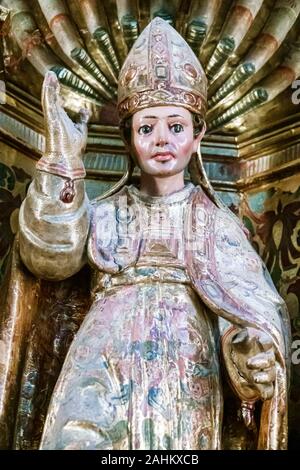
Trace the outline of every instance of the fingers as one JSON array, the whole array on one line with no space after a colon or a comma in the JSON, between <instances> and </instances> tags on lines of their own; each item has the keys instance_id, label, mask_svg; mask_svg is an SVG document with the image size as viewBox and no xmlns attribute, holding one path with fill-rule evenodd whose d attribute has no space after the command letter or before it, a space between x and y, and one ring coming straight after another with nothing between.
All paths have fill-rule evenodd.
<instances>
[{"instance_id":1,"label":"fingers","mask_svg":"<svg viewBox=\"0 0 300 470\"><path fill-rule=\"evenodd\" d=\"M79 112L79 118L80 122L87 124L89 120L90 116L90 111L86 108L81 108Z\"/></svg>"},{"instance_id":2,"label":"fingers","mask_svg":"<svg viewBox=\"0 0 300 470\"><path fill-rule=\"evenodd\" d=\"M268 353L261 353L249 359L248 360L246 364L249 369L266 369L274 366L275 364L275 356L273 351L269 351Z\"/></svg>"},{"instance_id":3,"label":"fingers","mask_svg":"<svg viewBox=\"0 0 300 470\"><path fill-rule=\"evenodd\" d=\"M59 92L61 87L54 72L47 72L44 80L42 94L42 104L44 113L46 136L46 153L50 155L62 154L65 155L80 156L86 144L87 136L87 124L89 117L89 112L86 108L81 110L79 116L79 122L75 125L62 106Z\"/></svg>"},{"instance_id":4,"label":"fingers","mask_svg":"<svg viewBox=\"0 0 300 470\"><path fill-rule=\"evenodd\" d=\"M274 391L274 383L276 378L275 357L273 350L266 353L261 353L247 360L247 366L251 372L253 382L260 393L262 399L265 400L272 398Z\"/></svg>"},{"instance_id":5,"label":"fingers","mask_svg":"<svg viewBox=\"0 0 300 470\"><path fill-rule=\"evenodd\" d=\"M240 331L233 337L232 342L233 344L238 345L248 340L248 332L246 328L245 328Z\"/></svg>"},{"instance_id":6,"label":"fingers","mask_svg":"<svg viewBox=\"0 0 300 470\"><path fill-rule=\"evenodd\" d=\"M258 383L257 388L263 401L268 400L272 398L274 394L274 388L273 384L263 385Z\"/></svg>"},{"instance_id":7,"label":"fingers","mask_svg":"<svg viewBox=\"0 0 300 470\"><path fill-rule=\"evenodd\" d=\"M260 394L262 400L267 400L272 398L274 393L274 384L276 377L276 370L274 366L267 369L256 371L252 373L253 381L256 387Z\"/></svg>"},{"instance_id":8,"label":"fingers","mask_svg":"<svg viewBox=\"0 0 300 470\"><path fill-rule=\"evenodd\" d=\"M271 337L266 333L260 330L257 330L253 328L247 328L248 332L249 338L256 342L259 346L261 351L265 352L272 348L273 346L273 341Z\"/></svg>"},{"instance_id":9,"label":"fingers","mask_svg":"<svg viewBox=\"0 0 300 470\"><path fill-rule=\"evenodd\" d=\"M237 349L236 350L242 353L247 354L251 348L251 344L248 331L246 327L238 333L233 337L232 342L233 346Z\"/></svg>"},{"instance_id":10,"label":"fingers","mask_svg":"<svg viewBox=\"0 0 300 470\"><path fill-rule=\"evenodd\" d=\"M276 377L276 361L274 347L272 339L268 334L254 328L247 327L239 331L232 340L234 362L240 373L247 381L249 385L258 391L262 400L267 400L273 397L274 391L274 384Z\"/></svg>"},{"instance_id":11,"label":"fingers","mask_svg":"<svg viewBox=\"0 0 300 470\"><path fill-rule=\"evenodd\" d=\"M89 110L85 108L81 108L79 112L79 116L78 121L75 125L76 129L80 131L81 134L85 134L87 129L87 124L89 120L90 116L90 112Z\"/></svg>"},{"instance_id":12,"label":"fingers","mask_svg":"<svg viewBox=\"0 0 300 470\"><path fill-rule=\"evenodd\" d=\"M275 374L276 376L275 368L271 368L268 370L260 371L253 373L253 379L255 384L272 384L275 380Z\"/></svg>"},{"instance_id":13,"label":"fingers","mask_svg":"<svg viewBox=\"0 0 300 470\"><path fill-rule=\"evenodd\" d=\"M58 80L56 74L50 71L46 73L43 84L42 93L42 104L45 115L49 116L53 119L58 118L58 114L60 106L59 103L59 94L60 88Z\"/></svg>"},{"instance_id":14,"label":"fingers","mask_svg":"<svg viewBox=\"0 0 300 470\"><path fill-rule=\"evenodd\" d=\"M236 334L232 341L232 343L236 350L244 354L254 353L262 352L266 352L273 349L273 341L271 337L267 334L262 331L252 328L243 328L240 332Z\"/></svg>"}]
</instances>

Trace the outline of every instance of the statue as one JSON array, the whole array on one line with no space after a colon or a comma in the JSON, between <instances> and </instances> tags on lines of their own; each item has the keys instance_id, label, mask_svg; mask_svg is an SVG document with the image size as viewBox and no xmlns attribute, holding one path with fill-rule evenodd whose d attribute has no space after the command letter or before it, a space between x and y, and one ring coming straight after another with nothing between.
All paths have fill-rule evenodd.
<instances>
[{"instance_id":1,"label":"statue","mask_svg":"<svg viewBox=\"0 0 300 470\"><path fill-rule=\"evenodd\" d=\"M287 412L289 323L284 303L274 288L265 267L247 239L246 231L232 213L223 206L207 180L198 149L205 130L206 80L202 67L188 45L172 27L160 18L155 18L142 33L132 48L120 72L118 104L123 138L130 153L128 172L116 190L108 197L89 202L84 189L84 168L80 157L86 141L87 115L83 110L80 123L74 125L60 105L58 81L52 72L45 77L42 97L46 126L46 152L37 165L37 173L20 210L20 252L22 261L36 278L59 281L75 276L88 262L92 273L92 303L69 349L53 393L44 427L41 449L211 449L234 448L284 449L287 445ZM129 185L133 165L138 165L141 171L140 186ZM193 183L184 184L184 169L190 168ZM234 408L223 412L225 395Z\"/></svg>"}]
</instances>

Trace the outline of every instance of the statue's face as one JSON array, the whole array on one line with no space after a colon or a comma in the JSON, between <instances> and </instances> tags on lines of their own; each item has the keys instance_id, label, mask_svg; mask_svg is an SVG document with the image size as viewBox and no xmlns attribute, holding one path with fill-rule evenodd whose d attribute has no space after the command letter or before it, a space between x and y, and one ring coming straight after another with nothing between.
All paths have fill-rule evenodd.
<instances>
[{"instance_id":1,"label":"statue's face","mask_svg":"<svg viewBox=\"0 0 300 470\"><path fill-rule=\"evenodd\" d=\"M154 176L163 177L171 176L182 172L188 164L193 153L197 152L197 148L202 136L193 137L193 123L191 114L186 108L175 106L158 106L145 109L137 112L133 115L132 126L132 143L134 156L138 165L144 173Z\"/></svg>"}]
</instances>

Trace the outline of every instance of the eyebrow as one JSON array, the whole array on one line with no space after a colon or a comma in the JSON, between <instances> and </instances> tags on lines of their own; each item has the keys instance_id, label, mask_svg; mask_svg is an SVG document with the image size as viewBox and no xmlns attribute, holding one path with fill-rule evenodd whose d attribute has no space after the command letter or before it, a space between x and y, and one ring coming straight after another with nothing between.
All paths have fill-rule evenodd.
<instances>
[{"instance_id":1,"label":"eyebrow","mask_svg":"<svg viewBox=\"0 0 300 470\"><path fill-rule=\"evenodd\" d=\"M142 118L149 119L158 119L158 116L154 116L148 115L150 116L145 116ZM179 117L183 118L184 117L178 114L173 114L166 117L169 117L167 118Z\"/></svg>"}]
</instances>

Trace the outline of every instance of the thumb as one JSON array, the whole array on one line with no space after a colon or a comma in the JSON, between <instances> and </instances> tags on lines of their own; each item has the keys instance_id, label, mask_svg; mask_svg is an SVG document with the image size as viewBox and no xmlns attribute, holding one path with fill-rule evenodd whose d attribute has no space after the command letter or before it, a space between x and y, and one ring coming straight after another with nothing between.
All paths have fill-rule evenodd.
<instances>
[{"instance_id":1,"label":"thumb","mask_svg":"<svg viewBox=\"0 0 300 470\"><path fill-rule=\"evenodd\" d=\"M232 340L232 344L238 352L245 354L249 353L250 350L253 345L253 339L254 338L250 337L249 332L247 328L244 328L234 336Z\"/></svg>"},{"instance_id":2,"label":"thumb","mask_svg":"<svg viewBox=\"0 0 300 470\"><path fill-rule=\"evenodd\" d=\"M78 122L75 125L76 128L83 134L85 134L87 129L87 124L89 120L90 116L90 111L86 108L81 108L79 112Z\"/></svg>"},{"instance_id":3,"label":"thumb","mask_svg":"<svg viewBox=\"0 0 300 470\"><path fill-rule=\"evenodd\" d=\"M85 108L81 108L79 112L79 120L87 124L90 118L91 114L89 109Z\"/></svg>"}]
</instances>

